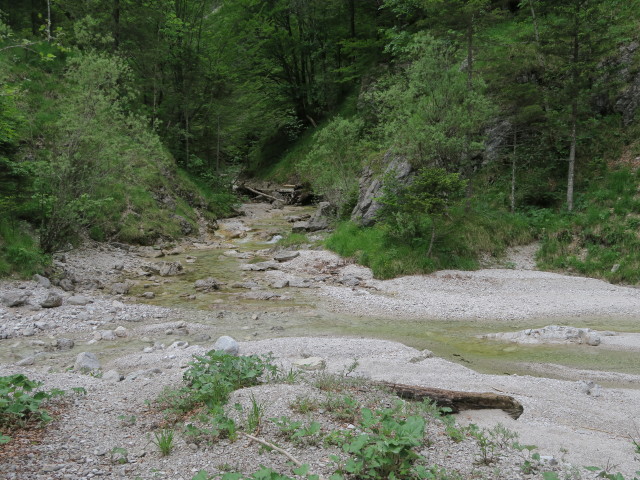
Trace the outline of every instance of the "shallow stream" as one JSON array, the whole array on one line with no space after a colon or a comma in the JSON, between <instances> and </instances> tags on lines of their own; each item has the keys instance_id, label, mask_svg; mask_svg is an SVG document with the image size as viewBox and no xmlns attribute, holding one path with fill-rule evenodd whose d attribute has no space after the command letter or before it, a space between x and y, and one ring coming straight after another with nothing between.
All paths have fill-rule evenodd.
<instances>
[{"instance_id":1,"label":"shallow stream","mask_svg":"<svg viewBox=\"0 0 640 480\"><path fill-rule=\"evenodd\" d=\"M419 349L429 349L437 355L484 373L545 375L576 380L582 377L579 372L543 369L540 365L559 365L581 370L592 370L636 374L640 373L640 351L621 351L583 345L521 345L477 338L482 334L542 327L550 323L621 332L640 332L638 322L632 319L593 318L571 319L564 323L560 319L518 320L505 325L504 321L452 320L411 320L392 318L340 315L325 310L314 288L286 288L277 290L278 294L286 296L288 300L252 300L241 297L250 290L232 287L233 283L254 280L262 284L263 272L243 271L239 268L243 263L269 259L265 249L273 247L266 239L276 234L286 234L291 228L283 219L284 215L301 212L293 207L287 207L284 212L273 217L246 218L243 223L250 228L245 238L227 238L225 247L198 249L164 260L179 260L185 267L186 274L154 282L138 281L131 295L153 290L156 298L142 301L152 304L198 311L198 322L211 327L212 333L232 335L244 340L291 336L355 336L394 340ZM218 291L198 295L192 300L194 280L211 277L226 284ZM250 260L229 256L229 249L255 256ZM621 384L613 380L602 384ZM186 263L190 256L192 263Z\"/></svg>"}]
</instances>

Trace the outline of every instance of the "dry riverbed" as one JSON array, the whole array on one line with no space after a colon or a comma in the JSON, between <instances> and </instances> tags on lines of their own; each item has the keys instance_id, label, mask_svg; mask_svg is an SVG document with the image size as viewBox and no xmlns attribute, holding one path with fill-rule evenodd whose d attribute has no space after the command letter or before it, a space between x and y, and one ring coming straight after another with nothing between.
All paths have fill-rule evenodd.
<instances>
[{"instance_id":1,"label":"dry riverbed","mask_svg":"<svg viewBox=\"0 0 640 480\"><path fill-rule=\"evenodd\" d=\"M441 272L386 281L373 280L370 271L324 250L301 249L289 259L274 260L273 237L291 229L284 217L301 215L298 208L273 209L264 203L244 206L245 216L222 222L217 234L162 248L133 248L123 245L91 245L57 257L56 266L68 282L49 287L45 281L3 281L0 288L5 305L0 308L0 376L20 372L45 383L45 388L86 388L86 395L72 397L61 407L55 421L33 438L20 439L0 448L0 479L115 477L189 479L202 468L214 475L231 466L249 474L263 464L291 474L284 455L259 453L259 447L244 440L197 446L178 431L175 451L168 457L160 457L149 436L163 426L163 416L148 405L166 386L178 385L189 359L210 349L220 334L240 339L240 354L271 353L286 372L296 360L311 356L324 358L328 372L343 372L356 358L358 365L352 375L370 379L464 391L484 391L512 395L524 405L524 413L517 421L496 410L462 412L457 420L490 428L499 422L520 435L520 443L537 445L548 466L571 478L591 478L584 465L598 465L631 476L640 466L634 455L632 439L640 440L640 290L594 280L532 270L527 250L505 263L525 267L518 269L487 269L474 272ZM586 334L570 335L552 344L548 362L521 362L517 375L485 374L409 346L434 324L489 333L524 331L555 324L591 330L601 341L582 342ZM541 473L524 474L522 453L511 451L487 467L477 464L477 447L469 439L458 445L433 426L433 445L422 452L433 462L461 472L467 478L539 478ZM251 394L269 406L264 418L296 415L289 406L300 396L323 398L324 393L313 386L313 374L307 374L308 382L298 385L271 384L237 392L232 400L247 407ZM585 369L561 362L563 349L586 358L597 354L613 357L624 367L614 371ZM317 473L328 476L332 470L328 456L335 448L312 445L291 450ZM513 339L474 339L495 357L514 355L514 349L534 348ZM95 352L101 364L102 376L82 375L71 370L79 352ZM325 429L350 428L316 412ZM128 450L128 463L113 461L113 448ZM518 337L544 344L545 339L531 331ZM211 277L216 281L202 284L194 289L194 282ZM409 334L393 335L393 330L410 328ZM262 432L266 436L275 434L272 424ZM386 334L407 344L382 340ZM439 330L430 340L436 346Z\"/></svg>"}]
</instances>

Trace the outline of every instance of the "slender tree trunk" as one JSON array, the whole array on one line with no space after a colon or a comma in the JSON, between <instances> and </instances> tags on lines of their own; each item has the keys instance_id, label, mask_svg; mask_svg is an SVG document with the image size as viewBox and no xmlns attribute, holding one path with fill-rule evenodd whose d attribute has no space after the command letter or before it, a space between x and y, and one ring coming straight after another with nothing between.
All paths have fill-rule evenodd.
<instances>
[{"instance_id":1,"label":"slender tree trunk","mask_svg":"<svg viewBox=\"0 0 640 480\"><path fill-rule=\"evenodd\" d=\"M220 115L218 112L217 117L217 134L216 155L216 172L219 173L220 169Z\"/></svg>"},{"instance_id":2,"label":"slender tree trunk","mask_svg":"<svg viewBox=\"0 0 640 480\"><path fill-rule=\"evenodd\" d=\"M473 89L473 68L474 58L473 54L474 26L474 18L472 14L468 21L467 36L467 89L470 93Z\"/></svg>"},{"instance_id":3,"label":"slender tree trunk","mask_svg":"<svg viewBox=\"0 0 640 480\"><path fill-rule=\"evenodd\" d=\"M355 0L348 0L349 15L350 33L351 38L355 38L356 36L355 10Z\"/></svg>"},{"instance_id":4,"label":"slender tree trunk","mask_svg":"<svg viewBox=\"0 0 640 480\"><path fill-rule=\"evenodd\" d=\"M52 38L51 33L51 25L52 27L51 18L51 0L47 0L47 15L46 32L47 42L51 42Z\"/></svg>"},{"instance_id":5,"label":"slender tree trunk","mask_svg":"<svg viewBox=\"0 0 640 480\"><path fill-rule=\"evenodd\" d=\"M577 120L578 102L576 97L572 102L571 125L571 140L568 169L567 192L567 210L571 212L574 206L574 188L575 166L577 135Z\"/></svg>"},{"instance_id":6,"label":"slender tree trunk","mask_svg":"<svg viewBox=\"0 0 640 480\"><path fill-rule=\"evenodd\" d=\"M510 202L511 212L514 213L515 211L515 200L516 178L516 163L517 141L517 131L514 126L513 139L513 149L512 160L511 183Z\"/></svg>"},{"instance_id":7,"label":"slender tree trunk","mask_svg":"<svg viewBox=\"0 0 640 480\"><path fill-rule=\"evenodd\" d=\"M529 3L534 31L534 35L536 43L537 49L536 54L538 62L543 72L546 70L546 64L544 56L541 49L541 44L538 21L534 5L534 0L529 0ZM549 107L547 90L543 84L542 88L542 92L543 106L546 112L550 112L550 107Z\"/></svg>"},{"instance_id":8,"label":"slender tree trunk","mask_svg":"<svg viewBox=\"0 0 640 480\"><path fill-rule=\"evenodd\" d=\"M571 212L574 206L574 189L575 167L577 136L578 106L578 99L579 91L578 87L579 79L579 57L580 51L579 47L580 17L580 4L576 4L574 12L573 40L572 57L572 64L571 66L572 74L571 97L572 95L570 124L571 126L569 163L568 168L567 191L567 210Z\"/></svg>"},{"instance_id":9,"label":"slender tree trunk","mask_svg":"<svg viewBox=\"0 0 640 480\"><path fill-rule=\"evenodd\" d=\"M432 250L433 248L436 235L436 230L435 221L432 220L432 230L431 235L430 242L426 256L431 257Z\"/></svg>"}]
</instances>

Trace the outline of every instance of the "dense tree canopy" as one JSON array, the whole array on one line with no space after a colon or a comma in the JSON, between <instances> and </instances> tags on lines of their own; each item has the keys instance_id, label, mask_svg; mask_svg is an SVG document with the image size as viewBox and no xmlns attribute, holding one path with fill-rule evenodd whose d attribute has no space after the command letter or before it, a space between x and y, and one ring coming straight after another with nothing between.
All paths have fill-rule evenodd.
<instances>
[{"instance_id":1,"label":"dense tree canopy","mask_svg":"<svg viewBox=\"0 0 640 480\"><path fill-rule=\"evenodd\" d=\"M109 202L134 213L172 193L189 190L175 178L189 179L208 191L225 192L238 170L262 175L284 156L288 174L309 183L346 213L356 197L358 173L367 163L377 164L387 151L407 158L419 169L440 168L469 180L467 196L473 195L474 178L484 174L501 185L497 200L512 210L538 208L573 209L593 173L624 149L632 148L634 110L626 109L623 124L618 99L637 68L637 50L624 50L637 40L638 3L619 0L109 0L0 0L0 200L13 219L27 220L39 230L42 246L50 251L90 223L97 238L116 236L147 241L162 230L160 217L138 230L130 219L104 216ZM164 176L168 184L144 173L144 192L123 186L110 196L100 186L114 169L123 172L123 179L140 176L141 169ZM191 205L172 205L174 217L189 217L188 209L198 203L191 199ZM53 232L57 210L73 224ZM63 195L62 185L74 186Z\"/></svg>"}]
</instances>

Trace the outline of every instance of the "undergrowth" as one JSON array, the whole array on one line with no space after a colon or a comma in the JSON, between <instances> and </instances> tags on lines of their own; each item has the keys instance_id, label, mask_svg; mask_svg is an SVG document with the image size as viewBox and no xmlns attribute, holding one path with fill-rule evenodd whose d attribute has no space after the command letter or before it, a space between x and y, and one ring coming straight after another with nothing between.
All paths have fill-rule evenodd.
<instances>
[{"instance_id":1,"label":"undergrowth","mask_svg":"<svg viewBox=\"0 0 640 480\"><path fill-rule=\"evenodd\" d=\"M494 212L487 209L473 208L467 212L466 207L462 206L451 213L450 217L440 229L434 241L433 248L429 256L430 237L419 237L410 239L390 230L388 226L382 223L370 228L360 227L351 222L342 223L325 243L326 247L343 256L354 258L356 262L371 268L375 277L385 279L403 275L428 273L443 269L473 270L479 268L481 255L500 257L508 246L528 243L534 239L536 231L524 215L512 215L505 212Z\"/></svg>"},{"instance_id":2,"label":"undergrowth","mask_svg":"<svg viewBox=\"0 0 640 480\"><path fill-rule=\"evenodd\" d=\"M21 374L0 377L0 444L8 443L12 438L6 434L18 429L23 428L30 424L44 425L53 419L44 407L46 401L57 396L64 395L64 391L57 389L48 391L40 389L43 383L33 381Z\"/></svg>"},{"instance_id":3,"label":"undergrowth","mask_svg":"<svg viewBox=\"0 0 640 480\"><path fill-rule=\"evenodd\" d=\"M640 181L640 170L620 169L603 173L600 178L594 179L590 187L579 200L573 214L547 215L546 228L542 231L538 265L543 269L567 271L587 276L601 278L614 283L637 284L640 280L640 195L638 188Z\"/></svg>"}]
</instances>

